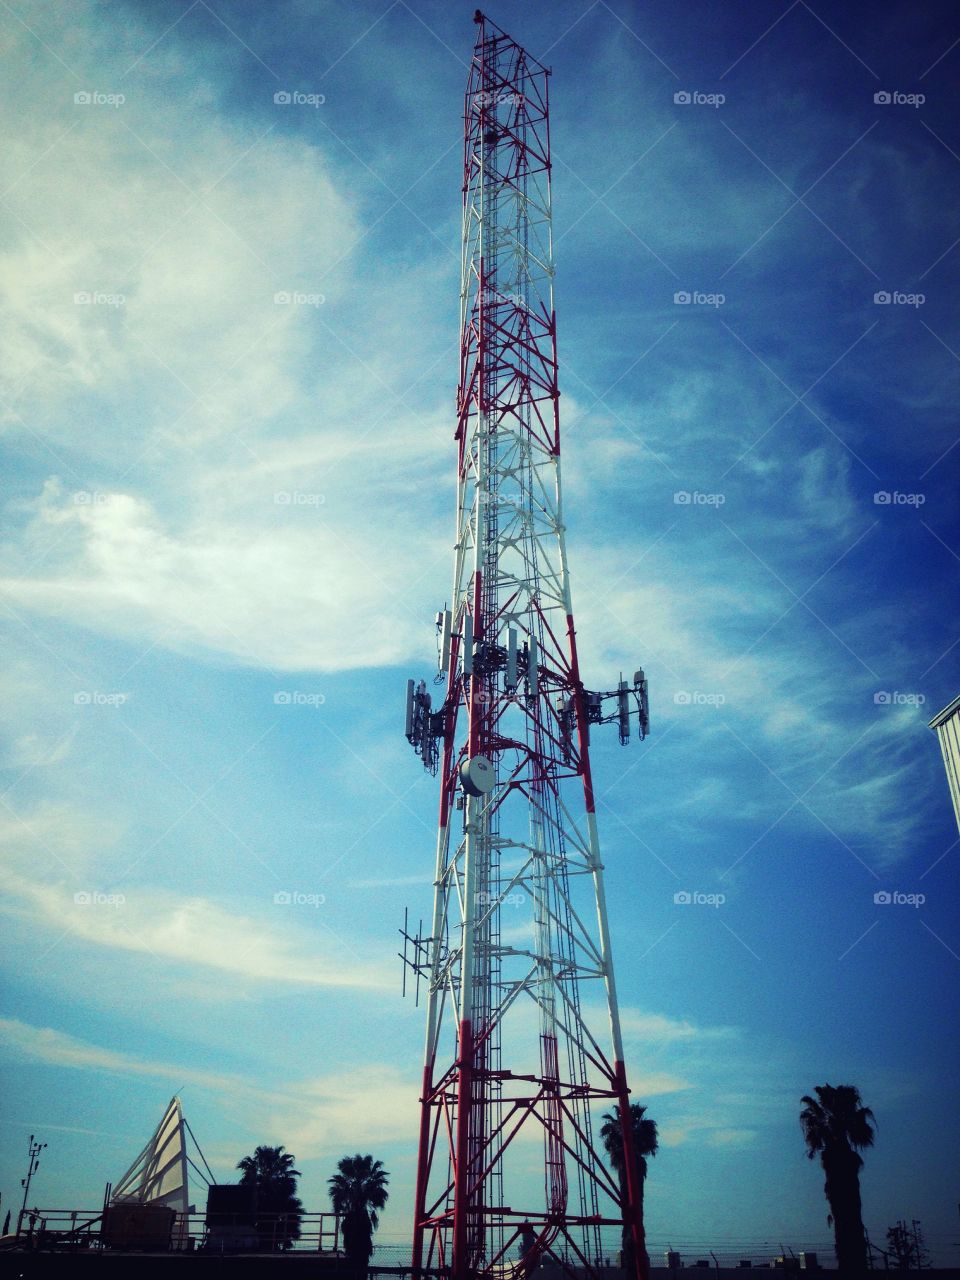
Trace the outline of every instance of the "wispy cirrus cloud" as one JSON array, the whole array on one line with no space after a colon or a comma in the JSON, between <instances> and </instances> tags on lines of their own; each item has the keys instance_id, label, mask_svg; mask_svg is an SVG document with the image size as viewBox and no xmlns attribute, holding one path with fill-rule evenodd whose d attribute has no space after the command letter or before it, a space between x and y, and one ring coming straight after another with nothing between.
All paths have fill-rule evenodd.
<instances>
[{"instance_id":1,"label":"wispy cirrus cloud","mask_svg":"<svg viewBox=\"0 0 960 1280\"><path fill-rule=\"evenodd\" d=\"M242 1114L251 1133L283 1133L287 1144L303 1159L338 1151L342 1144L398 1141L408 1136L416 1122L417 1102L414 1076L389 1063L360 1063L349 1069L321 1074L275 1088L242 1074L202 1070L190 1065L113 1050L53 1028L34 1025L16 1019L0 1018L0 1043L9 1055L63 1068L109 1076L161 1080L171 1090L185 1086L214 1098L232 1118ZM375 1090L380 1104L372 1110L366 1103L366 1089ZM219 1143L203 1147L215 1157Z\"/></svg>"},{"instance_id":2,"label":"wispy cirrus cloud","mask_svg":"<svg viewBox=\"0 0 960 1280\"><path fill-rule=\"evenodd\" d=\"M321 947L317 931L285 920L280 913L286 905L289 912L291 893L280 894L281 901L256 911L238 911L198 895L190 896L142 885L104 888L97 884L77 890L72 885L41 883L10 871L7 876L7 911L27 915L38 925L58 936L67 933L75 940L114 951L139 953L183 965L199 972L220 971L264 984L374 991L393 990L393 975L353 954L347 964L334 939Z\"/></svg>"},{"instance_id":3,"label":"wispy cirrus cloud","mask_svg":"<svg viewBox=\"0 0 960 1280\"><path fill-rule=\"evenodd\" d=\"M382 606L398 564L383 562L381 536L374 532L348 539L340 521L317 517L309 528L302 520L282 521L290 503L276 503L271 493L264 493L257 512L246 522L240 505L232 515L201 515L176 525L150 501L127 493L98 494L96 502L79 501L56 481L46 483L34 522L25 534L28 544L50 540L46 572L3 577L0 590L16 609L72 621L99 633L224 661L283 671L332 670L388 664L416 651L418 624L399 598L391 615ZM413 546L402 554L403 573L410 575L422 561ZM341 643L345 617L354 618L358 643L348 646ZM279 491L288 499L301 491ZM50 571L50 561L59 561L59 570Z\"/></svg>"}]
</instances>

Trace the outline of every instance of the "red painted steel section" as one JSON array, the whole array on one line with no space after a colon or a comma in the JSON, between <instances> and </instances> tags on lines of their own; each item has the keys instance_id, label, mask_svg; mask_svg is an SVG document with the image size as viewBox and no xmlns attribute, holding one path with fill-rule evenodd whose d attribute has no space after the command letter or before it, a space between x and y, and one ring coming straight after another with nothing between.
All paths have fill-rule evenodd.
<instances>
[{"instance_id":1,"label":"red painted steel section","mask_svg":"<svg viewBox=\"0 0 960 1280\"><path fill-rule=\"evenodd\" d=\"M469 1149L470 1141L470 1125L473 1109L473 1062L474 1050L472 1024L468 1019L460 1022L459 1039L460 1049L458 1062L459 1072L457 1096L456 1150L454 1176L453 1244L452 1276L467 1277L470 1273L468 1248L470 1241L469 1191L470 1169Z\"/></svg>"},{"instance_id":2,"label":"red painted steel section","mask_svg":"<svg viewBox=\"0 0 960 1280\"><path fill-rule=\"evenodd\" d=\"M639 1209L639 1189L637 1185L638 1170L630 1114L630 1104L624 1062L616 1061L615 1072L622 1137L627 1199L627 1203L622 1206L625 1226L629 1229L633 1241L637 1280L648 1280L649 1269L642 1218Z\"/></svg>"},{"instance_id":3,"label":"red painted steel section","mask_svg":"<svg viewBox=\"0 0 960 1280\"><path fill-rule=\"evenodd\" d=\"M424 1068L422 1087L418 1159L415 1194L415 1209L412 1265L416 1275L420 1272L423 1262L423 1224L426 1208L426 1198L430 1169L431 1139L430 1131L432 1114L429 1100L433 1090L433 1064L431 1059Z\"/></svg>"},{"instance_id":4,"label":"red painted steel section","mask_svg":"<svg viewBox=\"0 0 960 1280\"><path fill-rule=\"evenodd\" d=\"M583 780L585 808L589 814L595 814L595 803L593 790L592 775L589 758L588 726L583 684L580 677L575 635L575 628L572 614L567 614L567 632L570 654L570 664L573 693L576 700L576 718L579 748L580 768Z\"/></svg>"}]
</instances>

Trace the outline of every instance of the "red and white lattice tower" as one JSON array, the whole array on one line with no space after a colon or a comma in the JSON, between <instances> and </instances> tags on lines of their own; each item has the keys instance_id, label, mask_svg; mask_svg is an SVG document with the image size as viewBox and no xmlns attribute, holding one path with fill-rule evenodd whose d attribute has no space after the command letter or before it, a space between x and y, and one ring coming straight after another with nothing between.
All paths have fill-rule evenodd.
<instances>
[{"instance_id":1,"label":"red and white lattice tower","mask_svg":"<svg viewBox=\"0 0 960 1280\"><path fill-rule=\"evenodd\" d=\"M465 100L460 380L456 437L458 456L457 521L452 601L438 616L441 698L408 681L406 735L440 783L434 910L429 934L413 938L413 964L427 988L427 1022L414 1228L413 1273L438 1272L456 1279L526 1275L543 1262L588 1275L620 1244L605 1227L626 1229L639 1278L646 1268L631 1131L623 1124L625 1187L610 1170L596 1135L599 1112L629 1106L589 756L590 726L614 720L625 742L636 713L641 738L648 728L644 673L608 692L588 692L580 680L562 519L547 69L480 13Z\"/></svg>"}]
</instances>

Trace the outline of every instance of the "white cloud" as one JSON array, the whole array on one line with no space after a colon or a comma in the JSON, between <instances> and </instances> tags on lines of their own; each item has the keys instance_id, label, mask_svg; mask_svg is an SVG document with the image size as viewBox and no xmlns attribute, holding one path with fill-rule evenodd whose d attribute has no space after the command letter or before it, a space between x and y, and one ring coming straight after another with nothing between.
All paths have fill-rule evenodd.
<instances>
[{"instance_id":1,"label":"white cloud","mask_svg":"<svg viewBox=\"0 0 960 1280\"><path fill-rule=\"evenodd\" d=\"M178 1075L185 1082L216 1091L228 1089L238 1082L229 1075L197 1070L139 1058L127 1053L106 1049L50 1027L37 1027L16 1019L0 1018L0 1037L10 1049L23 1056L53 1065L118 1075L158 1077L171 1080Z\"/></svg>"},{"instance_id":2,"label":"white cloud","mask_svg":"<svg viewBox=\"0 0 960 1280\"><path fill-rule=\"evenodd\" d=\"M433 885L433 874L424 873L399 876L389 876L355 880L348 881L345 886L348 889L363 890L403 887L414 885Z\"/></svg>"},{"instance_id":3,"label":"white cloud","mask_svg":"<svg viewBox=\"0 0 960 1280\"><path fill-rule=\"evenodd\" d=\"M90 872L107 851L113 848L123 832L123 824L113 815L99 815L66 800L47 796L16 813L7 799L0 810L0 835L8 877L6 889L13 892L18 882L18 872L34 872L49 859L53 859L54 875L67 871L72 877L81 877ZM33 881L23 880L23 886L33 886Z\"/></svg>"},{"instance_id":4,"label":"white cloud","mask_svg":"<svg viewBox=\"0 0 960 1280\"><path fill-rule=\"evenodd\" d=\"M801 519L815 526L836 530L839 536L849 537L851 530L864 523L862 514L850 490L850 455L835 445L831 447L819 446L802 455L799 461L800 479L797 505Z\"/></svg>"},{"instance_id":5,"label":"white cloud","mask_svg":"<svg viewBox=\"0 0 960 1280\"><path fill-rule=\"evenodd\" d=\"M271 1088L242 1075L209 1071L105 1048L53 1028L35 1026L16 1019L0 1018L0 1041L15 1055L57 1066L124 1077L160 1079L171 1088L190 1086L209 1093L253 1132L282 1135L283 1143L303 1159L337 1150L344 1145L410 1140L416 1131L418 1100L416 1081L391 1063L367 1063L312 1077L281 1088ZM377 1107L370 1107L369 1098L376 1094Z\"/></svg>"},{"instance_id":6,"label":"white cloud","mask_svg":"<svg viewBox=\"0 0 960 1280\"><path fill-rule=\"evenodd\" d=\"M392 976L357 956L346 965L336 944L320 946L321 922L318 915L316 931L289 918L295 907L271 905L274 919L266 919L266 910L236 912L200 896L184 897L161 889L124 885L121 890L95 883L79 888L36 882L10 872L7 877L7 891L45 927L98 946L153 956L202 970L222 971L260 982L375 991L394 988ZM94 899L77 901L77 893Z\"/></svg>"},{"instance_id":7,"label":"white cloud","mask_svg":"<svg viewBox=\"0 0 960 1280\"><path fill-rule=\"evenodd\" d=\"M153 74L124 85L127 100L120 109L100 110L73 104L71 81L53 58L31 58L31 75L10 94L9 200L22 236L6 255L2 377L16 387L27 380L27 403L52 405L83 390L110 397L120 389L136 394L150 377L154 395L117 434L106 414L77 440L70 419L43 427L82 451L102 448L109 433L142 446L141 425L179 389L202 405L192 430L245 425L280 411L296 392L291 360L305 348L300 309L273 305L276 291L299 289L335 261L359 234L357 219L331 167L318 148L216 108L218 73L230 55L205 63L206 102L197 103L197 65L186 65L173 35L152 53ZM134 57L156 37L148 27L129 20L122 42L96 34L95 5L74 14L76 39L69 55L72 67L119 87ZM74 304L77 292L124 297L122 304ZM25 58L32 53L33 36L16 31ZM189 76L190 97L170 90ZM323 292L335 299L339 285L330 279ZM301 249L310 244L309 266Z\"/></svg>"},{"instance_id":8,"label":"white cloud","mask_svg":"<svg viewBox=\"0 0 960 1280\"><path fill-rule=\"evenodd\" d=\"M658 1127L658 1134L660 1145L667 1148L680 1146L693 1140L714 1147L726 1148L746 1146L755 1141L758 1135L758 1130L753 1128L728 1128L718 1127L707 1119L700 1119L693 1117L682 1117L678 1120Z\"/></svg>"},{"instance_id":9,"label":"white cloud","mask_svg":"<svg viewBox=\"0 0 960 1280\"><path fill-rule=\"evenodd\" d=\"M57 764L66 759L71 753L78 726L74 724L62 734L52 738L45 738L34 732L26 733L15 740L4 763L5 767L30 769Z\"/></svg>"},{"instance_id":10,"label":"white cloud","mask_svg":"<svg viewBox=\"0 0 960 1280\"><path fill-rule=\"evenodd\" d=\"M393 662L413 651L429 625L429 602L415 609L406 585L422 576L439 544L423 525L425 484L449 447L448 420L407 393L422 368L417 357L404 361L401 348L417 341L414 308L432 299L437 268L431 260L361 283L349 252L364 232L355 197L330 158L329 134L298 138L247 114L218 109L219 63L208 63L201 83L173 32L154 53L121 109L108 112L75 107L60 65L41 58L25 92L10 87L12 204L18 219L4 262L4 320L0 329L0 381L17 401L6 430L45 458L55 473L34 505L17 500L5 555L4 593L19 611L70 620L102 634L279 670L348 668ZM99 38L91 5L89 25L78 12L70 64L114 86L156 33L131 21L121 42ZM123 298L121 303L76 304L80 293ZM278 293L314 297L317 304L276 303ZM387 352L385 314L395 314L396 341ZM246 54L228 44L223 61ZM32 37L19 33L27 57Z\"/></svg>"},{"instance_id":11,"label":"white cloud","mask_svg":"<svg viewBox=\"0 0 960 1280\"><path fill-rule=\"evenodd\" d=\"M579 548L573 598L580 617L581 665L590 683L644 666L648 677L655 738L672 729L696 734L702 754L713 761L711 785L727 795L723 808L745 817L772 820L810 787L806 802L821 822L798 803L795 813L855 844L867 862L893 863L905 855L924 820L921 808L904 805L904 794L929 792L929 773L913 747L923 728L922 711L876 706L873 696L882 682L852 655L872 653L867 637L893 625L881 607L844 625L818 597L814 617L731 537L729 545L707 542L698 561L668 540L635 548L622 541ZM824 508L839 528L849 515L843 496L824 497ZM680 807L704 800L704 779L698 774ZM762 786L754 793L743 791L742 769L756 772ZM762 525L746 537L763 549ZM902 755L891 767L890 741ZM831 560L855 539L851 533ZM845 670L843 686L838 688L837 670ZM671 816L678 811L677 801L671 797Z\"/></svg>"},{"instance_id":12,"label":"white cloud","mask_svg":"<svg viewBox=\"0 0 960 1280\"><path fill-rule=\"evenodd\" d=\"M666 1148L692 1141L717 1146L744 1146L779 1122L790 1100L784 1098L781 1082L794 1068L792 1048L768 1041L737 1026L705 1023L625 1006L622 1012L628 1078L634 1098L643 1103L659 1098L649 1109L649 1116L657 1121L661 1144ZM664 1068L683 1085L674 1089L648 1089L647 1071ZM639 1074L635 1069L639 1063L647 1070ZM743 1092L743 1081L749 1081L749 1091Z\"/></svg>"},{"instance_id":13,"label":"white cloud","mask_svg":"<svg viewBox=\"0 0 960 1280\"><path fill-rule=\"evenodd\" d=\"M310 146L217 110L215 66L199 89L204 111L163 91L185 66L174 35L121 116L78 115L70 104L26 111L13 168L23 221L59 252L41 262L27 232L10 252L10 378L62 467L9 540L2 589L20 612L71 621L111 638L279 672L353 669L395 664L424 651L437 583L447 581L452 459L448 409L411 403L409 388L424 372L416 318L451 281L439 245L386 281L362 273L348 252L365 225L334 168L322 130ZM687 340L674 331L658 349L660 390L616 416L581 387L564 401L570 508L601 490L632 500L605 520L603 539L572 531L573 584L586 671L612 672L644 663L652 675L655 723L694 718L672 700L683 689L724 694L724 714L774 771L821 767L824 741L847 747L863 725L837 706L823 657L842 655L842 646L796 605L786 626L757 643L796 598L714 521L704 542L690 542L711 512L676 508L670 496L726 451L732 464L769 419L769 397L714 351L694 373L678 358ZM834 560L856 536L849 457L834 440L809 447L780 431L775 454L747 453L751 480L734 527L765 558L770 535L809 556L811 539ZM889 814L901 806L904 778L885 770L857 814L833 776L821 788L822 817L842 833L885 831L899 850L910 830L905 817L891 833ZM651 532L678 518L679 529L638 546L626 513L658 503L663 519L644 519ZM76 288L122 288L129 296L119 308L74 306ZM108 81L133 59L92 42L85 54ZM316 307L276 306L277 289L321 290L327 300ZM70 166L57 146L48 162L30 163L69 126ZM278 505L276 494L305 493L316 505ZM686 138L675 169L680 181L694 139ZM745 472L735 469L724 484L732 501ZM21 759L44 751L41 738L18 747ZM696 733L716 738L713 723L700 717ZM49 102L63 89L52 71ZM753 360L730 338L737 361Z\"/></svg>"},{"instance_id":14,"label":"white cloud","mask_svg":"<svg viewBox=\"0 0 960 1280\"><path fill-rule=\"evenodd\" d=\"M747 1145L757 1137L757 1130L746 1128L729 1128L727 1129L715 1129L707 1131L707 1140L711 1145L725 1147Z\"/></svg>"},{"instance_id":15,"label":"white cloud","mask_svg":"<svg viewBox=\"0 0 960 1280\"><path fill-rule=\"evenodd\" d=\"M273 1113L275 1131L290 1135L289 1144L307 1155L355 1144L398 1141L412 1144L416 1133L419 1113L417 1077L389 1063L368 1063L306 1081L300 1090L290 1090L290 1096L279 1101ZM377 1106L370 1106L374 1097Z\"/></svg>"},{"instance_id":16,"label":"white cloud","mask_svg":"<svg viewBox=\"0 0 960 1280\"><path fill-rule=\"evenodd\" d=\"M685 1091L695 1087L692 1083L673 1073L667 1072L631 1071L629 1079L630 1089L634 1098L651 1098Z\"/></svg>"},{"instance_id":17,"label":"white cloud","mask_svg":"<svg viewBox=\"0 0 960 1280\"><path fill-rule=\"evenodd\" d=\"M634 1038L645 1046L654 1045L658 1047L679 1041L700 1043L706 1041L729 1040L739 1037L738 1028L723 1026L699 1026L685 1019L678 1019L662 1014L647 1012L631 1007L621 1008L621 1023L625 1037Z\"/></svg>"},{"instance_id":18,"label":"white cloud","mask_svg":"<svg viewBox=\"0 0 960 1280\"><path fill-rule=\"evenodd\" d=\"M317 518L311 527L271 527L270 520L199 518L174 530L147 501L120 492L95 503L79 502L51 482L38 505L36 524L54 529L61 548L62 570L42 578L8 577L0 581L0 590L20 608L68 618L99 631L195 653L212 652L239 662L285 671L348 668L392 663L422 646L423 619L408 610L394 582L412 575L422 557L422 547L410 545L401 557L378 534L359 531L348 540L338 522ZM353 642L343 643L348 618L353 622Z\"/></svg>"}]
</instances>

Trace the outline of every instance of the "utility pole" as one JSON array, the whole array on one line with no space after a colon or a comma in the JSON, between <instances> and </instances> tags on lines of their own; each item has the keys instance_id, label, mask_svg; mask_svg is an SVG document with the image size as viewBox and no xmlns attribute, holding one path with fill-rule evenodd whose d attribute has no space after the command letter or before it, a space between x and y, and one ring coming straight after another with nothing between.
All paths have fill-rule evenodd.
<instances>
[{"instance_id":1,"label":"utility pole","mask_svg":"<svg viewBox=\"0 0 960 1280\"><path fill-rule=\"evenodd\" d=\"M918 1273L922 1272L928 1264L926 1260L927 1256L927 1250L923 1238L921 1224L919 1220L913 1219L911 1224L915 1257L916 1259Z\"/></svg>"},{"instance_id":2,"label":"utility pole","mask_svg":"<svg viewBox=\"0 0 960 1280\"><path fill-rule=\"evenodd\" d=\"M29 1140L29 1155L27 1173L25 1178L20 1181L24 1189L23 1203L18 1221L18 1237L22 1228L22 1222L26 1209L30 1186L33 1175L39 1166L39 1153L47 1147L48 1143L40 1143L35 1141L35 1136L31 1134Z\"/></svg>"}]
</instances>

